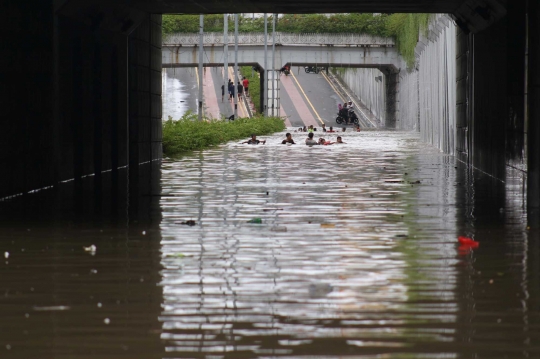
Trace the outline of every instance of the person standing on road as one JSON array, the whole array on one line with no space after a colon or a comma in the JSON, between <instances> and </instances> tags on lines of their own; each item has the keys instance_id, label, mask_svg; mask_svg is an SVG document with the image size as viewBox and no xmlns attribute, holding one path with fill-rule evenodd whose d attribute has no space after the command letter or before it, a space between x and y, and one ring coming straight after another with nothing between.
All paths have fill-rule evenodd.
<instances>
[{"instance_id":1,"label":"person standing on road","mask_svg":"<svg viewBox=\"0 0 540 359\"><path fill-rule=\"evenodd\" d=\"M249 96L249 80L245 77L243 77L243 81L242 82L244 89L245 95L248 96Z\"/></svg>"},{"instance_id":2,"label":"person standing on road","mask_svg":"<svg viewBox=\"0 0 540 359\"><path fill-rule=\"evenodd\" d=\"M229 101L232 101L233 100L234 92L234 85L232 81L229 81L228 89L229 95Z\"/></svg>"},{"instance_id":3,"label":"person standing on road","mask_svg":"<svg viewBox=\"0 0 540 359\"><path fill-rule=\"evenodd\" d=\"M239 80L237 85L238 93L238 98L241 102L242 99L243 87L240 83Z\"/></svg>"}]
</instances>

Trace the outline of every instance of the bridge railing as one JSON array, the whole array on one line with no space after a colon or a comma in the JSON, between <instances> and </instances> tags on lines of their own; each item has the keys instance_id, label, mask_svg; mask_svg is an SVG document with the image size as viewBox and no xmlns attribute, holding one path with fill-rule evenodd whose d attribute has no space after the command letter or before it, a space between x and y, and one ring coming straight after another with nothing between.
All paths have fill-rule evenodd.
<instances>
[{"instance_id":1,"label":"bridge railing","mask_svg":"<svg viewBox=\"0 0 540 359\"><path fill-rule=\"evenodd\" d=\"M315 33L311 34L307 33L303 34L277 32L275 37L276 39L276 44L285 45L311 45L315 46L319 45L348 46L377 46L394 47L395 43L393 38L382 37L363 34L335 34ZM180 45L187 46L199 45L199 34L195 33L174 33L164 36L163 41L163 45L168 46L176 46ZM238 40L239 45L264 45L264 33L240 33ZM206 46L218 46L224 44L224 38L223 33L211 33L204 33L203 41ZM234 33L229 33L228 38L229 45L234 45ZM268 44L272 46L272 36L270 32L268 35Z\"/></svg>"}]
</instances>

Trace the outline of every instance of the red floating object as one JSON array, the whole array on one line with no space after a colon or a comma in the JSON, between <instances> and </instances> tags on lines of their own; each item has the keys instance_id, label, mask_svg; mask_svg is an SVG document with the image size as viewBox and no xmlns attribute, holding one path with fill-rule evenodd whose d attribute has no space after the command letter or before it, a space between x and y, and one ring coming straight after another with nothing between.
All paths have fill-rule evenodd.
<instances>
[{"instance_id":1,"label":"red floating object","mask_svg":"<svg viewBox=\"0 0 540 359\"><path fill-rule=\"evenodd\" d=\"M479 247L479 242L476 241L468 237L460 236L457 238L461 245L460 247L476 248Z\"/></svg>"}]
</instances>

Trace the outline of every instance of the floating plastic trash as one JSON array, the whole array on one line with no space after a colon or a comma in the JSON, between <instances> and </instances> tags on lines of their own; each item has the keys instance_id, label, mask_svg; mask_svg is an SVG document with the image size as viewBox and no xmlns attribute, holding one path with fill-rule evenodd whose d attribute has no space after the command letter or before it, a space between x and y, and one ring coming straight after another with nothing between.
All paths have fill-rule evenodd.
<instances>
[{"instance_id":1,"label":"floating plastic trash","mask_svg":"<svg viewBox=\"0 0 540 359\"><path fill-rule=\"evenodd\" d=\"M471 248L475 248L479 247L479 242L476 241L468 237L460 236L459 235L458 240L462 246L466 246Z\"/></svg>"},{"instance_id":2,"label":"floating plastic trash","mask_svg":"<svg viewBox=\"0 0 540 359\"><path fill-rule=\"evenodd\" d=\"M83 248L86 252L95 253L97 249L97 247L96 246L92 244L93 245L91 245L87 247L83 247Z\"/></svg>"},{"instance_id":3,"label":"floating plastic trash","mask_svg":"<svg viewBox=\"0 0 540 359\"><path fill-rule=\"evenodd\" d=\"M252 219L247 222L249 223L258 224L262 224L262 219L257 217L256 218L252 218Z\"/></svg>"},{"instance_id":4,"label":"floating plastic trash","mask_svg":"<svg viewBox=\"0 0 540 359\"><path fill-rule=\"evenodd\" d=\"M479 247L479 242L475 241L468 237L460 236L459 235L458 240L460 243L460 247L459 245L458 250L459 254L464 255L471 252L474 249Z\"/></svg>"}]
</instances>

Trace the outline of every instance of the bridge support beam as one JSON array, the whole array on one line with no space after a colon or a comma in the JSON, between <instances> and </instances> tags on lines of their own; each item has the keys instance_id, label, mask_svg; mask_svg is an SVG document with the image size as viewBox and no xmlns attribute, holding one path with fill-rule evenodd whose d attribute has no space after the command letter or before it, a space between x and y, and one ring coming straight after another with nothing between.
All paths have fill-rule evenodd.
<instances>
[{"instance_id":1,"label":"bridge support beam","mask_svg":"<svg viewBox=\"0 0 540 359\"><path fill-rule=\"evenodd\" d=\"M529 223L538 226L540 214L540 7L537 1L528 1L528 47L529 51L528 64L528 119L527 142L528 169L527 186L527 200L529 216Z\"/></svg>"}]
</instances>

